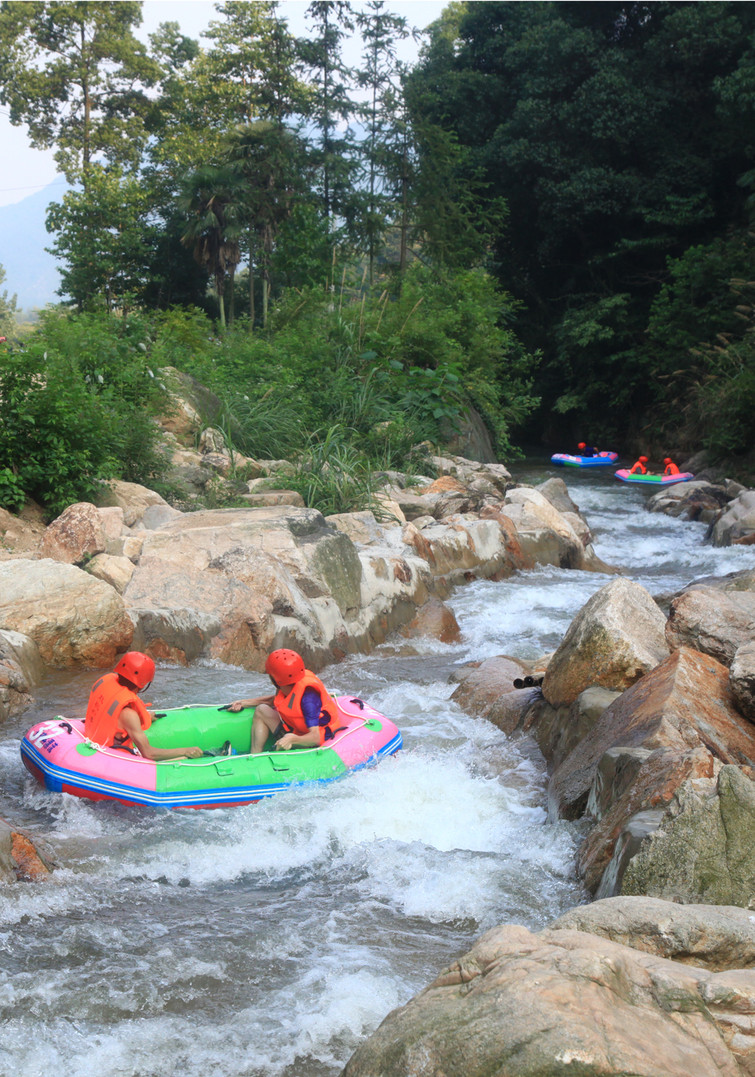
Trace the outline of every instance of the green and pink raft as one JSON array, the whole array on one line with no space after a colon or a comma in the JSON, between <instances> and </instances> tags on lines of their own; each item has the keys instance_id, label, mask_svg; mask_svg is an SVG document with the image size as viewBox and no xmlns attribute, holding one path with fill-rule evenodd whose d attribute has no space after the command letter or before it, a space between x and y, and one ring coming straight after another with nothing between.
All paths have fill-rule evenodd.
<instances>
[{"instance_id":1,"label":"green and pink raft","mask_svg":"<svg viewBox=\"0 0 755 1077\"><path fill-rule=\"evenodd\" d=\"M194 705L161 712L148 733L153 747L168 748L194 744L211 753L229 743L230 754L154 762L120 749L98 747L85 738L83 721L57 717L34 725L21 740L21 754L24 765L46 789L94 800L107 800L165 808L201 808L224 807L257 802L297 785L332 781L399 751L403 737L393 722L354 696L336 696L342 724L332 740L318 748L275 751L270 741L262 754L250 755L251 708L235 713L223 707Z\"/></svg>"}]
</instances>

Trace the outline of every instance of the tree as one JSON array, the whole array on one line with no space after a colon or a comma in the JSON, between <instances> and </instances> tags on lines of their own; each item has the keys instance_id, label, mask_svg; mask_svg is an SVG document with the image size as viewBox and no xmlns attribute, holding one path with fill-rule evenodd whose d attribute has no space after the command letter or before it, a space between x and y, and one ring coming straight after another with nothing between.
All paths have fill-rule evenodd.
<instances>
[{"instance_id":1,"label":"tree","mask_svg":"<svg viewBox=\"0 0 755 1077\"><path fill-rule=\"evenodd\" d=\"M60 203L54 203L47 209L47 230L57 235L50 249L62 262L60 296L70 296L80 311L96 305L97 300L103 301L108 310L125 309L141 299L145 282L145 266L147 259L147 218L149 211L147 191L135 175L124 175L121 170L91 164L87 187L67 192Z\"/></svg>"},{"instance_id":2,"label":"tree","mask_svg":"<svg viewBox=\"0 0 755 1077\"><path fill-rule=\"evenodd\" d=\"M737 180L752 167L754 148L741 134L753 108L741 106L738 90L751 84L747 62L755 21L753 6L730 3L493 3L454 6L434 28L430 45L410 79L409 99L414 126L431 139L421 147L423 181L432 192L437 132L459 150L456 161L449 160L451 182L466 190L472 214L482 212L503 197L510 211L493 230L490 263L506 286L526 304L518 322L529 348L540 347L547 358L539 374L545 408L538 421L552 425L553 414L565 416L563 430L590 422L596 438L614 430L631 431L656 393L645 376L649 309L668 275L668 264L691 246L708 242L743 219L747 197ZM424 197L424 216L433 212L433 201ZM731 115L721 108L728 89Z\"/></svg>"},{"instance_id":3,"label":"tree","mask_svg":"<svg viewBox=\"0 0 755 1077\"><path fill-rule=\"evenodd\" d=\"M305 195L305 187L300 164L302 143L293 132L269 121L260 120L255 123L238 126L229 138L229 160L233 163L239 188L240 216L248 226L253 239L250 245L250 322L254 321L252 268L256 251L260 258L262 281L262 324L266 327L270 292L270 270L278 228L290 216L295 195Z\"/></svg>"},{"instance_id":4,"label":"tree","mask_svg":"<svg viewBox=\"0 0 755 1077\"><path fill-rule=\"evenodd\" d=\"M185 245L192 248L197 262L206 268L213 278L218 299L221 326L225 329L226 319L224 297L226 281L230 281L232 297L235 271L240 259L239 239L240 219L238 174L232 166L215 167L206 166L189 177L179 199L179 205L189 221L181 240Z\"/></svg>"},{"instance_id":5,"label":"tree","mask_svg":"<svg viewBox=\"0 0 755 1077\"><path fill-rule=\"evenodd\" d=\"M149 106L147 91L160 71L131 30L141 22L141 4L136 2L53 2L5 0L0 11L0 101L9 107L12 124L27 123L34 148L55 149L56 164L71 184L80 182L86 187L92 163L102 158L114 164L137 165L147 136L143 121Z\"/></svg>"},{"instance_id":6,"label":"tree","mask_svg":"<svg viewBox=\"0 0 755 1077\"><path fill-rule=\"evenodd\" d=\"M330 223L334 216L346 210L350 191L351 165L349 159L351 138L347 128L339 134L339 124L346 124L353 111L353 105L348 92L350 74L342 59L341 46L343 38L353 29L351 5L345 0L315 0L307 7L307 14L313 23L314 35L312 39L298 41L298 47L304 64L315 82L307 116L319 133L319 145L314 155L320 178L320 193L324 216Z\"/></svg>"},{"instance_id":7,"label":"tree","mask_svg":"<svg viewBox=\"0 0 755 1077\"><path fill-rule=\"evenodd\" d=\"M367 135L362 145L362 179L365 185L365 207L362 216L362 230L365 238L369 262L369 281L373 283L376 254L388 225L388 174L395 162L397 145L406 148L405 127L399 108L399 96L397 89L398 68L396 49L397 43L410 35L406 19L384 10L384 0L370 0L365 11L357 14L356 19L364 40L363 65L357 76L357 83L367 94L367 99L358 111L366 127Z\"/></svg>"}]
</instances>

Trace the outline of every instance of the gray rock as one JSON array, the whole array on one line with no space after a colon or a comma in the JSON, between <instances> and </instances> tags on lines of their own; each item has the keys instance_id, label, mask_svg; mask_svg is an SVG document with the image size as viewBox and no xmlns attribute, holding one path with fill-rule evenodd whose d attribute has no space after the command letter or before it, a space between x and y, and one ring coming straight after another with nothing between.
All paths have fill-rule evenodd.
<instances>
[{"instance_id":1,"label":"gray rock","mask_svg":"<svg viewBox=\"0 0 755 1077\"><path fill-rule=\"evenodd\" d=\"M736 651L729 672L729 682L736 705L742 715L750 721L755 723L755 640L741 645Z\"/></svg>"},{"instance_id":2,"label":"gray rock","mask_svg":"<svg viewBox=\"0 0 755 1077\"><path fill-rule=\"evenodd\" d=\"M586 688L597 686L622 692L645 673L663 661L670 651L664 637L665 618L647 591L638 584L623 578L616 578L593 595L575 617L550 662L543 686L543 695L554 706L572 703Z\"/></svg>"}]
</instances>

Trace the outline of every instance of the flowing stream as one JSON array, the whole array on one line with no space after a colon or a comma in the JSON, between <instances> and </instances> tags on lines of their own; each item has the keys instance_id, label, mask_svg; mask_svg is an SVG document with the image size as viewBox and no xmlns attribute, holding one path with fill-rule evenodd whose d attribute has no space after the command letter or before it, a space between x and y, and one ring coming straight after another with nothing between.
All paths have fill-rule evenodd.
<instances>
[{"instance_id":1,"label":"flowing stream","mask_svg":"<svg viewBox=\"0 0 755 1077\"><path fill-rule=\"evenodd\" d=\"M405 1003L487 928L505 921L538 929L586 897L573 871L581 824L545 822L545 764L531 739L508 738L489 723L466 716L451 701L450 673L467 661L504 653L532 660L556 647L577 610L607 579L604 575L542 567L502 582L478 581L456 591L449 601L463 630L461 645L402 639L323 671L331 691L358 693L396 721L404 735L402 753L328 786L295 789L255 806L209 811L154 811L45 793L20 763L19 740L30 724L56 714L83 715L93 673L50 675L31 708L5 725L0 750L0 815L46 838L59 865L50 882L0 887L0 1077L208 1077L336 1077L359 1042L396 1006ZM715 549L702 543L706 527L642 511L647 491L621 485L609 474L570 472L531 462L518 468L517 479L535 483L559 473L593 529L597 553L658 596L671 594L695 578L753 567L753 548ZM222 702L268 690L263 676L206 663L186 669L161 667L148 695L158 706Z\"/></svg>"}]
</instances>

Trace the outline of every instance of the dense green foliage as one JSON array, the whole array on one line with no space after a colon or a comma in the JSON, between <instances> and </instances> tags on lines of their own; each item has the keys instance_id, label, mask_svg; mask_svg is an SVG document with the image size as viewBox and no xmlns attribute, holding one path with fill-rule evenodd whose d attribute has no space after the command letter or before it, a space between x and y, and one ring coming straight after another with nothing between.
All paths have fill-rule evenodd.
<instances>
[{"instance_id":1,"label":"dense green foliage","mask_svg":"<svg viewBox=\"0 0 755 1077\"><path fill-rule=\"evenodd\" d=\"M544 358L537 385L545 404L537 419L555 435L588 434L592 439L684 436L685 448L695 448L703 432L689 420L674 427L673 412L681 415L688 383L673 381L673 371L694 366L688 348L699 342L712 342L733 304L727 299L730 275L752 275L733 254L743 248L750 218L746 175L753 167L755 104L755 10L752 5L725 3L487 3L451 4L409 82L409 99L414 122L440 129L460 147L454 176L479 187L470 210L481 220L495 195L505 199L510 213L492 237L497 272L505 286L525 304L518 327L531 347L541 348ZM423 168L433 171L436 162L431 148L423 151Z\"/></svg>"},{"instance_id":2,"label":"dense green foliage","mask_svg":"<svg viewBox=\"0 0 755 1077\"><path fill-rule=\"evenodd\" d=\"M74 319L51 311L43 317L41 327L26 347L4 351L0 357L0 395L3 419L0 429L0 505L17 510L29 496L55 512L75 501L94 497L101 479L115 477L148 483L161 473L162 463L158 431L150 416L156 408L165 405L165 393L148 367L144 346L145 328L141 321L116 320L108 316L82 315Z\"/></svg>"},{"instance_id":3,"label":"dense green foliage","mask_svg":"<svg viewBox=\"0 0 755 1077\"><path fill-rule=\"evenodd\" d=\"M173 366L202 380L222 401L219 424L230 446L253 457L297 457L297 481L309 499L332 505L370 504L376 470L411 466L412 445L448 436L470 404L483 416L502 456L525 438L565 450L579 437L622 451L686 454L701 448L746 462L754 447L750 416L755 400L752 215L755 204L755 6L721 0L704 3L453 2L431 27L418 63L408 73L397 60L398 45L411 30L405 19L372 0L357 10L344 0L313 0L306 39L292 36L275 0L221 2L202 45L165 23L144 48L135 38L140 3L0 3L0 99L40 146L52 147L73 189L47 211L53 249L62 261L62 294L80 317L47 316L27 350L0 355L3 398L11 414L0 461L7 505L30 493L52 507L111 473L155 481L159 468L149 416L155 380L143 370ZM358 70L345 65L342 46L351 31L362 36ZM22 437L35 425L46 434L35 448ZM106 411L131 419L107 430ZM43 482L44 452L50 452L50 483ZM131 392L146 376L151 392Z\"/></svg>"}]
</instances>

